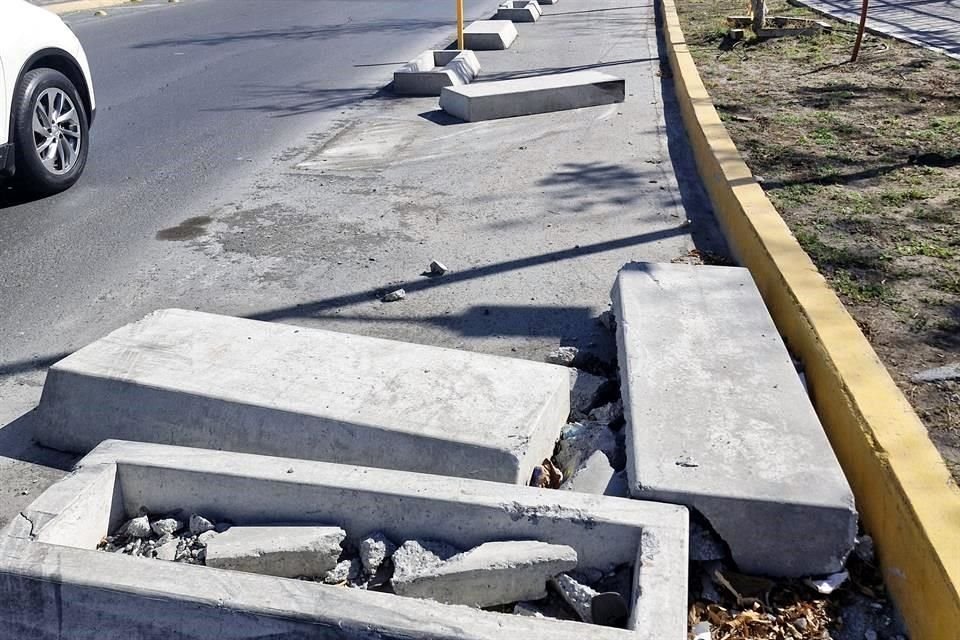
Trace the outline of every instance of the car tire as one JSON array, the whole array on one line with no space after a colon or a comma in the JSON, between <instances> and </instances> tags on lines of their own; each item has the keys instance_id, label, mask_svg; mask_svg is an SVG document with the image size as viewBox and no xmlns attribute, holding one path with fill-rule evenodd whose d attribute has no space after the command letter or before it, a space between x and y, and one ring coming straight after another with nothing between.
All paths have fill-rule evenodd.
<instances>
[{"instance_id":1,"label":"car tire","mask_svg":"<svg viewBox=\"0 0 960 640\"><path fill-rule=\"evenodd\" d=\"M49 195L67 189L78 180L85 166L89 144L88 114L75 86L65 75L53 69L39 68L25 74L14 95L14 120L15 178L23 188L39 195Z\"/></svg>"}]
</instances>

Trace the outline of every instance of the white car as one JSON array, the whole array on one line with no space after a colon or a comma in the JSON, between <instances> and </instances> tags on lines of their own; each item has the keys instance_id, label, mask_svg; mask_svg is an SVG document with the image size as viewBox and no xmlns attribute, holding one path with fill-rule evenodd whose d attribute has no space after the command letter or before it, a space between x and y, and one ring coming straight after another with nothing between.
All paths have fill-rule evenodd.
<instances>
[{"instance_id":1,"label":"white car","mask_svg":"<svg viewBox=\"0 0 960 640\"><path fill-rule=\"evenodd\" d=\"M55 14L22 0L0 0L0 175L13 177L25 188L39 194L53 193L66 189L77 181L85 167L89 144L89 130L95 114L95 98L88 62L80 42L68 26Z\"/></svg>"}]
</instances>

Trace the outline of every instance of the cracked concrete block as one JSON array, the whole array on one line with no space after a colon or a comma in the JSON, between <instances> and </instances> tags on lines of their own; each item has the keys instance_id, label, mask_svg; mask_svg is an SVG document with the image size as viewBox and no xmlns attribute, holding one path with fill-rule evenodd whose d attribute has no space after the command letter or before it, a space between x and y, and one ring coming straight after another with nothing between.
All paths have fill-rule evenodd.
<instances>
[{"instance_id":1,"label":"cracked concrete block","mask_svg":"<svg viewBox=\"0 0 960 640\"><path fill-rule=\"evenodd\" d=\"M444 87L440 95L440 107L454 117L470 122L521 116L623 102L625 98L625 81L615 76L597 71L589 70L488 82L480 82L458 87Z\"/></svg>"},{"instance_id":2,"label":"cracked concrete block","mask_svg":"<svg viewBox=\"0 0 960 640\"><path fill-rule=\"evenodd\" d=\"M529 361L203 313L171 309L156 312L75 352L49 369L39 409L38 441L64 451L87 452L105 439L116 438L373 466L521 484L528 481L534 467L550 454L569 413L569 374L566 368Z\"/></svg>"},{"instance_id":3,"label":"cracked concrete block","mask_svg":"<svg viewBox=\"0 0 960 640\"><path fill-rule=\"evenodd\" d=\"M793 577L838 572L852 548L858 523L852 493L785 347L748 270L729 267L637 263L623 267L612 293L618 324L617 338L626 423L627 467L631 494L636 498L684 504L699 511L728 546L738 567L746 573Z\"/></svg>"},{"instance_id":4,"label":"cracked concrete block","mask_svg":"<svg viewBox=\"0 0 960 640\"><path fill-rule=\"evenodd\" d=\"M463 85L471 82L480 73L480 65L474 53L469 50L428 50L399 69L394 72L393 92L400 95L423 96L438 96L443 87Z\"/></svg>"},{"instance_id":5,"label":"cracked concrete block","mask_svg":"<svg viewBox=\"0 0 960 640\"><path fill-rule=\"evenodd\" d=\"M233 522L232 528L264 525L265 520L308 526L335 523L347 532L349 546L356 547L368 531L382 531L393 540L417 540L431 535L470 548L501 540L534 540L574 548L580 564L606 573L625 564L634 567L627 595L631 616L626 629L589 628L591 640L686 640L688 510L679 506L531 488L477 480L146 443L106 441L81 461L75 471L47 489L0 533L0 636L20 639L57 637L67 628L77 638L117 637L246 640L252 637L313 638L319 629L334 629L337 638L361 640L376 636L430 640L549 637L553 640L582 640L585 630L581 623L530 618L361 589L332 588L319 583L183 563L155 561L95 550L102 539L144 508L149 513L203 513L215 522Z\"/></svg>"},{"instance_id":6,"label":"cracked concrete block","mask_svg":"<svg viewBox=\"0 0 960 640\"><path fill-rule=\"evenodd\" d=\"M236 526L206 542L206 566L281 577L322 577L336 567L342 551L341 544L346 536L344 530L337 527L290 526Z\"/></svg>"},{"instance_id":7,"label":"cracked concrete block","mask_svg":"<svg viewBox=\"0 0 960 640\"><path fill-rule=\"evenodd\" d=\"M480 20L472 23L464 29L464 45L467 49L476 51L491 50L504 50L509 48L518 36L518 32L512 21L506 20Z\"/></svg>"},{"instance_id":8,"label":"cracked concrete block","mask_svg":"<svg viewBox=\"0 0 960 640\"><path fill-rule=\"evenodd\" d=\"M501 541L487 543L443 561L425 566L418 571L408 572L399 580L395 577L393 584L396 594L412 597L426 598L446 603L485 607L527 600L537 600L547 596L546 585L549 579L563 572L575 569L577 565L577 553L572 547L533 541Z\"/></svg>"}]
</instances>

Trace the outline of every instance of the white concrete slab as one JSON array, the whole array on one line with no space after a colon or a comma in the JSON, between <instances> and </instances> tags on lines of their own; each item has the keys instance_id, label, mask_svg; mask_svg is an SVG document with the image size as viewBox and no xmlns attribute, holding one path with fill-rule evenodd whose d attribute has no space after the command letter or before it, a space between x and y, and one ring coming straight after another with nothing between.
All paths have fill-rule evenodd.
<instances>
[{"instance_id":1,"label":"white concrete slab","mask_svg":"<svg viewBox=\"0 0 960 640\"><path fill-rule=\"evenodd\" d=\"M504 118L623 102L625 98L625 83L623 79L597 71L580 71L571 73L555 74L489 82L480 82L461 87L444 87L440 97L440 107L449 114L467 122Z\"/></svg>"},{"instance_id":2,"label":"white concrete slab","mask_svg":"<svg viewBox=\"0 0 960 640\"><path fill-rule=\"evenodd\" d=\"M338 527L290 526L267 526L234 526L210 539L206 546L205 565L212 567L282 577L322 577L336 566L342 551L341 545L346 533Z\"/></svg>"},{"instance_id":3,"label":"white concrete slab","mask_svg":"<svg viewBox=\"0 0 960 640\"><path fill-rule=\"evenodd\" d=\"M77 470L45 492L0 534L0 638L51 638L68 628L71 640L121 637L244 640L254 637L303 638L330 637L488 640L535 637L575 640L587 635L598 640L681 640L686 638L688 517L684 507L397 471L152 444L106 441L80 462ZM354 546L371 530L381 530L392 539L405 540L434 536L468 549L499 540L533 540L572 547L581 565L603 570L626 563L636 564L629 628L585 627L578 623L527 618L370 591L94 551L99 539L142 507L153 513L202 512L217 520L247 526L273 521L341 526Z\"/></svg>"},{"instance_id":4,"label":"white concrete slab","mask_svg":"<svg viewBox=\"0 0 960 640\"><path fill-rule=\"evenodd\" d=\"M468 49L477 51L490 50L504 50L509 48L518 36L518 32L512 21L506 20L480 20L469 24L464 30L464 46Z\"/></svg>"},{"instance_id":5,"label":"white concrete slab","mask_svg":"<svg viewBox=\"0 0 960 640\"><path fill-rule=\"evenodd\" d=\"M442 88L448 86L458 86L470 83L480 73L480 65L474 53L469 50L428 50L399 69L394 72L393 92L400 95L423 96L438 96Z\"/></svg>"},{"instance_id":6,"label":"white concrete slab","mask_svg":"<svg viewBox=\"0 0 960 640\"><path fill-rule=\"evenodd\" d=\"M425 567L401 579L395 576L391 582L396 593L405 596L431 599L441 602L481 607L487 607L545 598L548 580L564 572L573 570L579 565L576 551L568 546L532 541L498 541L485 543L438 564Z\"/></svg>"},{"instance_id":7,"label":"white concrete slab","mask_svg":"<svg viewBox=\"0 0 960 640\"><path fill-rule=\"evenodd\" d=\"M494 19L515 22L524 22L526 23L538 21L542 14L539 4L534 0L510 0L500 4Z\"/></svg>"},{"instance_id":8,"label":"white concrete slab","mask_svg":"<svg viewBox=\"0 0 960 640\"><path fill-rule=\"evenodd\" d=\"M566 368L535 362L195 312L171 309L156 312L75 352L49 369L39 408L37 441L59 450L85 452L109 437L295 457L520 483L528 482L533 467L549 455L569 412L569 375Z\"/></svg>"},{"instance_id":9,"label":"white concrete slab","mask_svg":"<svg viewBox=\"0 0 960 640\"><path fill-rule=\"evenodd\" d=\"M779 334L748 271L742 268L640 263L626 265L619 274L612 296L618 324L619 358L627 434L627 468L632 496L687 505L701 512L728 545L741 571L787 577L838 572L852 547L858 524L852 494Z\"/></svg>"}]
</instances>

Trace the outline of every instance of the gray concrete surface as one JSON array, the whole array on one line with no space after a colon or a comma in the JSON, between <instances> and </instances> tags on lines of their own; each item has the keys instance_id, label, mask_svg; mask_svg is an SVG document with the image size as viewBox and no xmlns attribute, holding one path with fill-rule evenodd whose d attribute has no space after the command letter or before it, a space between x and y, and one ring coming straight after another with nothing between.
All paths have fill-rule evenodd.
<instances>
[{"instance_id":1,"label":"gray concrete surface","mask_svg":"<svg viewBox=\"0 0 960 640\"><path fill-rule=\"evenodd\" d=\"M960 59L960 5L954 0L873 0L869 3L867 26L868 30L890 36L943 53L954 58ZM862 6L861 0L797 0L802 4L833 17L855 23L859 22Z\"/></svg>"},{"instance_id":2,"label":"gray concrete surface","mask_svg":"<svg viewBox=\"0 0 960 640\"><path fill-rule=\"evenodd\" d=\"M449 114L467 122L474 122L619 103L624 101L626 93L624 80L603 72L589 70L558 74L553 74L508 80L476 83L468 86L444 87L440 95L440 107Z\"/></svg>"},{"instance_id":3,"label":"gray concrete surface","mask_svg":"<svg viewBox=\"0 0 960 640\"><path fill-rule=\"evenodd\" d=\"M501 50L508 49L518 37L518 32L512 21L502 20L480 20L469 24L464 30L464 45L467 49L478 50Z\"/></svg>"},{"instance_id":4,"label":"gray concrete surface","mask_svg":"<svg viewBox=\"0 0 960 640\"><path fill-rule=\"evenodd\" d=\"M202 512L219 521L228 520L239 526L262 524L265 516L294 524L321 521L341 525L354 545L370 530L382 530L393 539L441 538L467 548L502 539L533 539L572 547L583 565L604 569L625 563L637 563L630 630L591 628L592 638L681 640L686 637L687 511L682 507L395 471L150 444L108 441L82 460L76 472L54 485L0 534L0 638L49 637L89 638L110 637L246 638L268 636L297 638L338 637L470 638L536 637L581 638L584 628L567 622L524 618L378 593L197 566L134 558L92 550L109 528L143 507L157 513Z\"/></svg>"},{"instance_id":5,"label":"gray concrete surface","mask_svg":"<svg viewBox=\"0 0 960 640\"><path fill-rule=\"evenodd\" d=\"M543 13L538 4L535 0L509 0L500 4L494 18L496 20L502 20L521 23L530 23L538 21Z\"/></svg>"},{"instance_id":6,"label":"gray concrete surface","mask_svg":"<svg viewBox=\"0 0 960 640\"><path fill-rule=\"evenodd\" d=\"M621 384L626 421L627 472L633 497L685 504L701 513L729 546L735 563L746 573L780 576L798 576L839 572L853 546L858 524L852 493L782 341L747 269L673 264L631 264L620 272L612 295L617 322Z\"/></svg>"},{"instance_id":7,"label":"gray concrete surface","mask_svg":"<svg viewBox=\"0 0 960 640\"><path fill-rule=\"evenodd\" d=\"M427 50L394 72L392 90L396 95L423 96L439 96L443 87L464 85L470 83L480 72L480 65L473 52L468 50Z\"/></svg>"},{"instance_id":8,"label":"gray concrete surface","mask_svg":"<svg viewBox=\"0 0 960 640\"><path fill-rule=\"evenodd\" d=\"M341 545L346 533L339 527L305 526L266 526L233 526L223 533L213 536L206 544L205 563L208 567L282 577L321 577L337 566L342 550Z\"/></svg>"},{"instance_id":9,"label":"gray concrete surface","mask_svg":"<svg viewBox=\"0 0 960 640\"><path fill-rule=\"evenodd\" d=\"M75 352L50 368L39 407L38 442L59 450L85 453L105 439L123 439L301 458L526 484L534 467L550 454L569 413L569 376L567 368L524 360L183 310L159 310Z\"/></svg>"},{"instance_id":10,"label":"gray concrete surface","mask_svg":"<svg viewBox=\"0 0 960 640\"><path fill-rule=\"evenodd\" d=\"M443 48L455 37L448 5L395 3L326 3L292 0L277 4L248 0L204 0L150 7L150 1L73 22L96 68L101 109L89 172L78 186L55 198L8 208L0 216L0 442L0 524L10 520L68 467L73 458L32 445L38 399L50 363L155 309L173 306L541 361L562 343L610 361L616 351L612 336L594 319L609 306L610 287L620 266L631 260L670 261L694 248L725 251L686 145L669 78L661 78L653 7L623 0L568 0L550 9L549 22L517 26L522 36L506 51L477 52L487 80L591 68L605 69L628 80L628 99L618 106L460 125L437 110L436 98L397 99L378 93L396 67L428 47ZM151 122L137 139L160 154L155 161L133 146L121 153L133 122ZM402 285L408 298L386 306L378 301L383 292ZM468 18L490 16L495 6L467 1ZM420 276L435 258L451 270L442 277ZM431 39L414 27L436 21Z\"/></svg>"},{"instance_id":11,"label":"gray concrete surface","mask_svg":"<svg viewBox=\"0 0 960 640\"><path fill-rule=\"evenodd\" d=\"M407 573L403 579L393 578L392 584L396 593L403 596L432 599L440 602L480 607L488 607L545 598L547 581L558 574L575 569L578 565L576 551L569 546L532 541L495 541L486 543L415 573Z\"/></svg>"}]
</instances>

